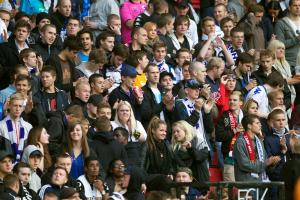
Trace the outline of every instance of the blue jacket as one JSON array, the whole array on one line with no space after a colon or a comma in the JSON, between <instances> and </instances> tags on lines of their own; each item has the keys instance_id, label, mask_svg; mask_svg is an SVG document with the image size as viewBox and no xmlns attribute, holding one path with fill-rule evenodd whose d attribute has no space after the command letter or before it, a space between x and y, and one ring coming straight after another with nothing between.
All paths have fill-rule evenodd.
<instances>
[{"instance_id":1,"label":"blue jacket","mask_svg":"<svg viewBox=\"0 0 300 200\"><path fill-rule=\"evenodd\" d=\"M264 140L264 144L267 155L267 157L274 156L279 156L282 158L276 166L268 167L266 171L268 176L271 181L281 181L280 174L282 168L285 162L290 159L291 148L289 143L290 135L285 135L286 142L287 148L288 146L288 151L284 155L281 151L280 142L280 138L278 135L274 134L274 130L272 135L267 135Z\"/></svg>"}]
</instances>

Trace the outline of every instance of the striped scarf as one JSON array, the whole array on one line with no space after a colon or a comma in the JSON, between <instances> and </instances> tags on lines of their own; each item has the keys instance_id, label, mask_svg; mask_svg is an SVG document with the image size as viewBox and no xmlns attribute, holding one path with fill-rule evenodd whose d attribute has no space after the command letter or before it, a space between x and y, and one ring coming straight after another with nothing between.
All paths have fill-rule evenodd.
<instances>
[{"instance_id":1,"label":"striped scarf","mask_svg":"<svg viewBox=\"0 0 300 200\"><path fill-rule=\"evenodd\" d=\"M22 119L20 119L17 123L19 126L19 130L17 131L9 115L3 120L5 120L8 132L9 139L11 143L11 147L14 152L16 157L16 161L20 161L21 155L23 151L25 143L25 130L23 126L22 125Z\"/></svg>"}]
</instances>

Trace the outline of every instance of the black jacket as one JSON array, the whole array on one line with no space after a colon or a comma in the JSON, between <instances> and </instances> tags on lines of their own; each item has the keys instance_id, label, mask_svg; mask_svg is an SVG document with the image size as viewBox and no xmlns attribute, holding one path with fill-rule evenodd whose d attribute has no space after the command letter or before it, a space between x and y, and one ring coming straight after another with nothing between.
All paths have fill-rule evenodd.
<instances>
[{"instance_id":1,"label":"black jacket","mask_svg":"<svg viewBox=\"0 0 300 200\"><path fill-rule=\"evenodd\" d=\"M77 105L81 107L85 117L87 118L88 116L87 107L87 103L76 97L75 97L68 107L75 105Z\"/></svg>"},{"instance_id":2,"label":"black jacket","mask_svg":"<svg viewBox=\"0 0 300 200\"><path fill-rule=\"evenodd\" d=\"M124 90L123 90L120 85L119 87L115 88L109 95L108 101L112 108L113 106L117 100L120 100L129 102L134 112L136 119L140 121L141 117L140 110L140 106L138 103L136 98L133 93L132 89L130 89L130 96L128 96Z\"/></svg>"},{"instance_id":3,"label":"black jacket","mask_svg":"<svg viewBox=\"0 0 300 200\"><path fill-rule=\"evenodd\" d=\"M25 186L21 185L21 182L20 185L21 186L19 190L19 196L23 197L22 198L22 200L40 200L40 199L36 192L29 188L29 184L28 186Z\"/></svg>"},{"instance_id":4,"label":"black jacket","mask_svg":"<svg viewBox=\"0 0 300 200\"><path fill-rule=\"evenodd\" d=\"M14 67L18 64L20 64L19 58L19 54L17 46L16 46L14 37L11 37L7 42L0 44L0 89L4 89L5 88L9 85L10 81L10 75L9 75L13 67Z\"/></svg>"},{"instance_id":5,"label":"black jacket","mask_svg":"<svg viewBox=\"0 0 300 200\"><path fill-rule=\"evenodd\" d=\"M0 199L3 200L14 200L19 197L17 193L9 188L4 188L4 190L0 195Z\"/></svg>"},{"instance_id":6,"label":"black jacket","mask_svg":"<svg viewBox=\"0 0 300 200\"><path fill-rule=\"evenodd\" d=\"M44 63L46 63L46 62L51 55L54 55L59 53L60 52L58 48L56 46L52 45L50 45L50 48L48 44L44 44L41 39L40 37L39 39L35 45L34 44L32 48L38 52L41 56Z\"/></svg>"},{"instance_id":7,"label":"black jacket","mask_svg":"<svg viewBox=\"0 0 300 200\"><path fill-rule=\"evenodd\" d=\"M230 121L229 112L231 111L225 111L225 113L224 111L219 119L218 119L215 132L216 136L216 141L221 142L222 142L221 150L224 157L228 157L228 154L230 150L230 144L234 134L231 128Z\"/></svg>"},{"instance_id":8,"label":"black jacket","mask_svg":"<svg viewBox=\"0 0 300 200\"><path fill-rule=\"evenodd\" d=\"M296 155L293 155L292 159L287 161L284 165L281 171L281 179L284 181L285 185L285 199L296 199L298 198L293 198L294 190L294 188L300 176L300 155L298 154L294 154Z\"/></svg>"},{"instance_id":9,"label":"black jacket","mask_svg":"<svg viewBox=\"0 0 300 200\"><path fill-rule=\"evenodd\" d=\"M47 132L50 136L49 138L49 142L48 146L49 152L52 158L52 160L55 160L57 155L58 156L61 152L61 144L65 142L66 140L67 124L67 120L65 115L64 112L60 111L55 111L57 112L50 112L46 115L47 119L47 121L44 125L45 129L46 127Z\"/></svg>"},{"instance_id":10,"label":"black jacket","mask_svg":"<svg viewBox=\"0 0 300 200\"><path fill-rule=\"evenodd\" d=\"M62 15L57 11L56 12L52 14L51 19L51 23L55 25L57 29L57 34L61 35L60 34L61 30L66 28L67 23L69 18L65 17Z\"/></svg>"},{"instance_id":11,"label":"black jacket","mask_svg":"<svg viewBox=\"0 0 300 200\"><path fill-rule=\"evenodd\" d=\"M171 146L167 140L161 142L161 146L162 145L164 150L159 152L158 148L157 148L152 151L149 148L147 144L143 147L142 154L142 160L141 167L146 173L151 174L159 174L168 175L175 174L175 173L177 169L177 164L175 158L175 156L172 150ZM160 142L156 142L157 145ZM164 156L160 156L158 155L163 155ZM162 162L158 161L161 160Z\"/></svg>"},{"instance_id":12,"label":"black jacket","mask_svg":"<svg viewBox=\"0 0 300 200\"><path fill-rule=\"evenodd\" d=\"M193 173L193 177L198 181L201 182L205 182L209 181L208 160L209 153L207 148L201 149L198 146L198 140L197 136L192 139L191 144L191 148L188 148L187 151L182 151L184 150L177 149L174 151L175 157L179 166L182 167L187 167L191 169Z\"/></svg>"},{"instance_id":13,"label":"black jacket","mask_svg":"<svg viewBox=\"0 0 300 200\"><path fill-rule=\"evenodd\" d=\"M141 107L141 111L142 123L145 129L147 130L148 125L152 118L155 116L159 117L161 112L163 111L166 123L167 123L168 129L168 136L172 135L171 134L171 126L173 121L172 112L173 111L168 111L163 103L164 102L158 103L156 101L155 96L148 84L142 87L142 89L144 92L144 98ZM158 90L159 90L162 95L163 93L163 89L159 84L158 86Z\"/></svg>"},{"instance_id":14,"label":"black jacket","mask_svg":"<svg viewBox=\"0 0 300 200\"><path fill-rule=\"evenodd\" d=\"M119 159L126 163L127 163L127 155L124 146L115 140L111 132L95 132L93 135L93 141L90 142L90 148L93 149L96 154L98 158L98 160L105 172L107 171L110 162L115 159Z\"/></svg>"},{"instance_id":15,"label":"black jacket","mask_svg":"<svg viewBox=\"0 0 300 200\"><path fill-rule=\"evenodd\" d=\"M66 93L63 91L56 88L55 90L56 96L56 111L62 111L70 104L69 99ZM33 96L40 101L40 104L44 113L47 115L50 111L51 113L50 106L50 100L47 96L46 92L42 89L41 89Z\"/></svg>"},{"instance_id":16,"label":"black jacket","mask_svg":"<svg viewBox=\"0 0 300 200\"><path fill-rule=\"evenodd\" d=\"M124 195L127 199L138 200L143 200L145 199L143 194L141 191L141 186L144 182L145 184L144 174L142 170L140 168L136 167L129 167L126 171L130 176L129 185L128 183L127 191ZM109 189L109 193L112 194L114 191L115 185L115 181L112 175L111 175L107 177L105 181Z\"/></svg>"}]
</instances>

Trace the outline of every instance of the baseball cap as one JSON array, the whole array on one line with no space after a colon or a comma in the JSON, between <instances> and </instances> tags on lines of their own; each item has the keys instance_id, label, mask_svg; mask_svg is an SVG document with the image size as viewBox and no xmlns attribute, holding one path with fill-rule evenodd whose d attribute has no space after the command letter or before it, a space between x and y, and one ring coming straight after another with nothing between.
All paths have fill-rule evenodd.
<instances>
[{"instance_id":1,"label":"baseball cap","mask_svg":"<svg viewBox=\"0 0 300 200\"><path fill-rule=\"evenodd\" d=\"M13 159L14 159L14 156L11 152L3 150L0 150L0 161L1 161L7 157L9 157Z\"/></svg>"},{"instance_id":2,"label":"baseball cap","mask_svg":"<svg viewBox=\"0 0 300 200\"><path fill-rule=\"evenodd\" d=\"M29 154L31 155L29 156L38 156L42 157L43 155L41 151L39 150L35 150Z\"/></svg>"},{"instance_id":3,"label":"baseball cap","mask_svg":"<svg viewBox=\"0 0 300 200\"><path fill-rule=\"evenodd\" d=\"M136 69L132 66L127 64L123 64L121 70L121 76L123 76L136 77L137 73Z\"/></svg>"},{"instance_id":4,"label":"baseball cap","mask_svg":"<svg viewBox=\"0 0 300 200\"><path fill-rule=\"evenodd\" d=\"M176 173L183 172L187 173L191 178L193 175L192 170L186 167L179 167Z\"/></svg>"},{"instance_id":5,"label":"baseball cap","mask_svg":"<svg viewBox=\"0 0 300 200\"><path fill-rule=\"evenodd\" d=\"M160 73L160 77L159 81L160 81L166 76L170 76L172 80L174 78L173 74L169 72L165 71L164 71Z\"/></svg>"},{"instance_id":6,"label":"baseball cap","mask_svg":"<svg viewBox=\"0 0 300 200\"><path fill-rule=\"evenodd\" d=\"M199 82L194 79L191 79L187 80L184 86L185 88L189 88L196 89L203 87L202 86Z\"/></svg>"}]
</instances>

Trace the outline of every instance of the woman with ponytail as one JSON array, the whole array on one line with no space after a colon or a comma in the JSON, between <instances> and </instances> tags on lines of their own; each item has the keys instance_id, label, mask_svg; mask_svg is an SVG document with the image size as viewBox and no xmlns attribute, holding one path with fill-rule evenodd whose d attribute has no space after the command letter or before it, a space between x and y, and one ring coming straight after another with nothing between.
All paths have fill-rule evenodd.
<instances>
[{"instance_id":1,"label":"woman with ponytail","mask_svg":"<svg viewBox=\"0 0 300 200\"><path fill-rule=\"evenodd\" d=\"M148 126L147 137L146 144L142 152L142 167L149 175L146 181L147 183L148 190L161 189L162 186L165 186L165 182L167 181L167 177L173 179L173 175L176 170L176 164L174 161L174 155L171 146L166 139L167 131L167 126L165 122L157 117L153 117ZM156 188L159 186L161 188Z\"/></svg>"}]
</instances>

